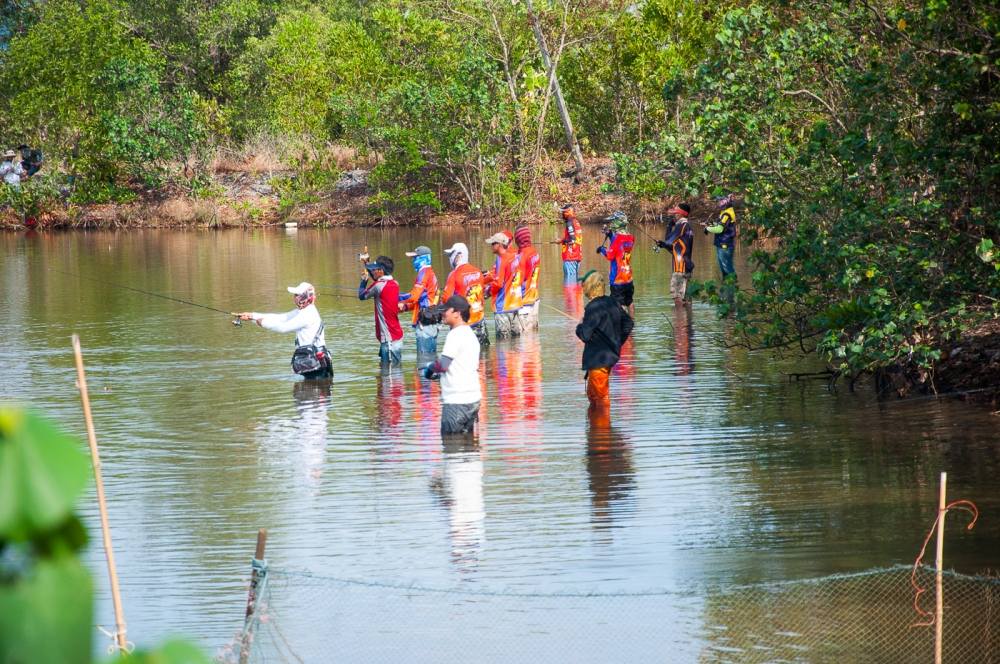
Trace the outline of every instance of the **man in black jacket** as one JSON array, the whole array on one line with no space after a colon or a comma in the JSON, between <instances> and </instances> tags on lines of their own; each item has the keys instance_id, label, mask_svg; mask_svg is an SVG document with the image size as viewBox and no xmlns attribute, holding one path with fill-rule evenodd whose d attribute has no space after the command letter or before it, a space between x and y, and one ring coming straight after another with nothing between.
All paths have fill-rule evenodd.
<instances>
[{"instance_id":1,"label":"man in black jacket","mask_svg":"<svg viewBox=\"0 0 1000 664\"><path fill-rule=\"evenodd\" d=\"M585 344L582 359L582 365L587 383L587 393L592 408L606 408L610 406L609 381L611 368L618 362L622 346L628 338L634 326L633 320L614 298L605 295L605 276L592 269L583 278L583 293L590 300L586 307L583 320L576 328L576 334Z\"/></svg>"}]
</instances>

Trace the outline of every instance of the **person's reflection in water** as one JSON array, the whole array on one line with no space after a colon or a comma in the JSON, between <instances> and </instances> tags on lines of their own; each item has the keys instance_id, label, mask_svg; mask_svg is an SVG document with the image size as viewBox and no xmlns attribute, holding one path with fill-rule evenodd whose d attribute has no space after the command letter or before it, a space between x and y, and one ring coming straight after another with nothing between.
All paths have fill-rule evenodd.
<instances>
[{"instance_id":1,"label":"person's reflection in water","mask_svg":"<svg viewBox=\"0 0 1000 664\"><path fill-rule=\"evenodd\" d=\"M442 469L431 478L431 489L448 512L452 560L460 572L472 572L478 567L480 554L485 538L485 510L483 494L483 463L478 442L467 436L445 434L442 438L443 452Z\"/></svg>"},{"instance_id":2,"label":"person's reflection in water","mask_svg":"<svg viewBox=\"0 0 1000 664\"><path fill-rule=\"evenodd\" d=\"M298 413L298 422L292 439L298 443L302 453L302 465L310 485L317 486L322 472L328 427L329 411L331 403L331 379L321 379L297 382L293 383L293 395Z\"/></svg>"},{"instance_id":3,"label":"person's reflection in water","mask_svg":"<svg viewBox=\"0 0 1000 664\"><path fill-rule=\"evenodd\" d=\"M674 306L674 320L675 350L677 369L677 374L682 376L691 374L694 369L694 360L692 355L693 345L693 323L689 303L682 306Z\"/></svg>"},{"instance_id":4,"label":"person's reflection in water","mask_svg":"<svg viewBox=\"0 0 1000 664\"><path fill-rule=\"evenodd\" d=\"M405 381L401 367L384 366L376 378L376 405L375 423L377 431L381 433L374 442L380 446L392 447L398 442L402 434L400 426L403 414L403 400L405 393Z\"/></svg>"},{"instance_id":5,"label":"person's reflection in water","mask_svg":"<svg viewBox=\"0 0 1000 664\"><path fill-rule=\"evenodd\" d=\"M613 517L628 500L634 489L634 470L632 465L630 445L622 432L611 424L610 409L606 405L588 409L587 450L587 467L592 504L591 511L591 523L596 530L605 530L614 527Z\"/></svg>"}]
</instances>

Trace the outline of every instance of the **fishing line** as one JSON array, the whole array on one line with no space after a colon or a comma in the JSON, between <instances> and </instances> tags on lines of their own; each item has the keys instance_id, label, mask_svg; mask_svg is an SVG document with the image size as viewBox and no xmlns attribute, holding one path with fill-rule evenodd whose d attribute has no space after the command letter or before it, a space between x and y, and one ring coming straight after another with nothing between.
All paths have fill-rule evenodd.
<instances>
[{"instance_id":1,"label":"fishing line","mask_svg":"<svg viewBox=\"0 0 1000 664\"><path fill-rule=\"evenodd\" d=\"M140 289L79 274L61 270L49 266L48 270L58 272L68 276L72 276L123 289L184 304L201 308L231 316L232 312L219 309L210 306Z\"/></svg>"}]
</instances>

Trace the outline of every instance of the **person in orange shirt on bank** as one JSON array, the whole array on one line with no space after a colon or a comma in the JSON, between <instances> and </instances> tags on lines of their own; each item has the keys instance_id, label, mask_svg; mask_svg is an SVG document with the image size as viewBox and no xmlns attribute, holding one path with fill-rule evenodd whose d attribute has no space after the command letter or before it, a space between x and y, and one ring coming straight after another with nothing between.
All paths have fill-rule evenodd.
<instances>
[{"instance_id":1,"label":"person in orange shirt on bank","mask_svg":"<svg viewBox=\"0 0 1000 664\"><path fill-rule=\"evenodd\" d=\"M537 330L538 326L539 293L538 288L540 269L540 257L532 242L530 229L526 226L520 226L515 231L514 235L518 248L518 252L521 275L522 295L522 305L519 313L521 331Z\"/></svg>"},{"instance_id":2,"label":"person in orange shirt on bank","mask_svg":"<svg viewBox=\"0 0 1000 664\"><path fill-rule=\"evenodd\" d=\"M582 260L582 228L573 208L572 204L566 204L561 207L561 215L564 222L564 231L562 239L556 243L561 244L561 257L563 264L564 286L575 287L579 285L578 281L579 267Z\"/></svg>"},{"instance_id":3,"label":"person in orange shirt on bank","mask_svg":"<svg viewBox=\"0 0 1000 664\"><path fill-rule=\"evenodd\" d=\"M481 271L469 263L469 249L464 243L456 243L450 248L443 251L449 258L452 269L447 278L440 300L445 303L454 293L460 295L468 301L470 306L470 314L469 323L482 347L489 346L489 339L484 320L485 308L485 300L483 275Z\"/></svg>"},{"instance_id":4,"label":"person in orange shirt on bank","mask_svg":"<svg viewBox=\"0 0 1000 664\"><path fill-rule=\"evenodd\" d=\"M486 297L494 297L494 311L495 333L497 339L520 336L520 325L518 314L522 304L521 273L518 253L509 247L512 237L508 232L498 232L486 240L496 257L493 269L483 275Z\"/></svg>"}]
</instances>

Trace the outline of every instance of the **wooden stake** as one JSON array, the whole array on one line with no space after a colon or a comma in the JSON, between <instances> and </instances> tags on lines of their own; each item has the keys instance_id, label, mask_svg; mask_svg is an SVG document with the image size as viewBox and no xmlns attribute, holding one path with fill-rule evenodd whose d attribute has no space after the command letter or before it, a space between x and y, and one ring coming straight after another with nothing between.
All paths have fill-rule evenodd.
<instances>
[{"instance_id":1,"label":"wooden stake","mask_svg":"<svg viewBox=\"0 0 1000 664\"><path fill-rule=\"evenodd\" d=\"M940 476L939 503L936 552L936 608L935 631L935 664L942 664L943 611L943 581L942 577L943 563L944 531L946 511L946 496L947 472L942 472Z\"/></svg>"},{"instance_id":2,"label":"wooden stake","mask_svg":"<svg viewBox=\"0 0 1000 664\"><path fill-rule=\"evenodd\" d=\"M260 580L257 566L253 565L251 580L245 614L245 620L244 637L241 644L240 655L240 664L247 664L249 657L249 650L251 637L246 631L249 620L256 609L257 599L257 590ZM267 529L259 529L258 533L254 558L257 561L263 561L265 554L267 535Z\"/></svg>"},{"instance_id":3,"label":"wooden stake","mask_svg":"<svg viewBox=\"0 0 1000 664\"><path fill-rule=\"evenodd\" d=\"M115 639L120 652L127 652L126 625L123 614L106 505L101 470L101 465L91 411L79 337L73 333L72 341L77 371L77 386L80 391L95 479L103 537L103 542L108 568L116 625Z\"/></svg>"}]
</instances>

